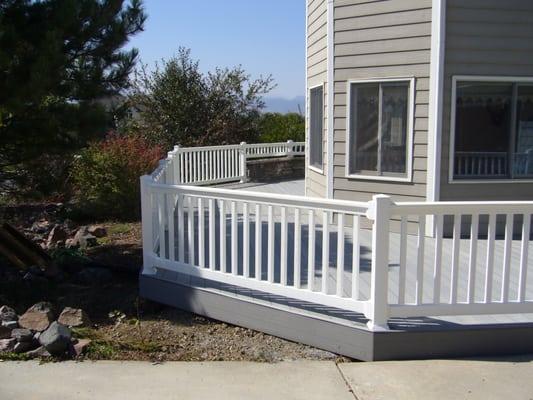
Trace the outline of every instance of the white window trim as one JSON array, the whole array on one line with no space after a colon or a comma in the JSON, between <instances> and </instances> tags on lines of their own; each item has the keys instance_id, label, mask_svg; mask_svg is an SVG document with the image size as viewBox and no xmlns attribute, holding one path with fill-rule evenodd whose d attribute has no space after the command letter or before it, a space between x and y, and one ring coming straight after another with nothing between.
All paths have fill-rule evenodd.
<instances>
[{"instance_id":1,"label":"white window trim","mask_svg":"<svg viewBox=\"0 0 533 400\"><path fill-rule=\"evenodd\" d=\"M348 80L346 94L346 148L345 171L345 177L349 179L356 179L377 181L398 182L412 182L413 156L414 117L415 105L415 77L391 77L389 78L376 78L360 80ZM386 83L388 82L409 82L409 97L407 135L407 141L406 145L407 149L407 173L405 177L381 176L358 174L349 174L349 160L351 156L350 152L351 146L351 119L350 115L351 103L351 90L352 84L375 83Z\"/></svg>"},{"instance_id":2,"label":"white window trim","mask_svg":"<svg viewBox=\"0 0 533 400\"><path fill-rule=\"evenodd\" d=\"M324 131L325 131L324 118L325 114L323 109L322 111L322 118L323 122L322 131L322 168L311 165L310 161L311 153L311 130L310 122L311 102L311 91L317 88L322 87L322 103L324 107L325 93L325 82L312 86L309 85L307 95L308 101L307 124L308 128L307 133L307 148L309 149L307 158L307 168L319 174L324 175Z\"/></svg>"},{"instance_id":3,"label":"white window trim","mask_svg":"<svg viewBox=\"0 0 533 400\"><path fill-rule=\"evenodd\" d=\"M457 93L457 82L460 81L485 82L500 82L504 83L508 82L519 83L533 83L533 77L515 76L488 76L466 75L454 75L452 78L452 88L450 120L450 136L448 153L448 184L491 184L514 183L532 183L533 179L476 179L454 179L454 173L453 169L454 161L455 137L456 107L455 108Z\"/></svg>"}]
</instances>

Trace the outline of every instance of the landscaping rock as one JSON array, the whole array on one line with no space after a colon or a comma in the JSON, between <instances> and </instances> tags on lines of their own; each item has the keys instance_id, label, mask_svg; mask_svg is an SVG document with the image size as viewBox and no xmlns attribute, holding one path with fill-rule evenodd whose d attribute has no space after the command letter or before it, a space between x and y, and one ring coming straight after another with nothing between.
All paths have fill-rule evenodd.
<instances>
[{"instance_id":1,"label":"landscaping rock","mask_svg":"<svg viewBox=\"0 0 533 400\"><path fill-rule=\"evenodd\" d=\"M18 322L16 321L2 321L1 325L4 327L6 327L11 330L19 327Z\"/></svg>"},{"instance_id":2,"label":"landscaping rock","mask_svg":"<svg viewBox=\"0 0 533 400\"><path fill-rule=\"evenodd\" d=\"M87 232L97 238L99 238L103 237L107 235L107 231L105 227L101 225L92 225L88 227Z\"/></svg>"},{"instance_id":3,"label":"landscaping rock","mask_svg":"<svg viewBox=\"0 0 533 400\"><path fill-rule=\"evenodd\" d=\"M109 283L113 276L111 272L105 268L95 267L90 267L84 269L77 274L77 278L80 283L92 286L95 286Z\"/></svg>"},{"instance_id":4,"label":"landscaping rock","mask_svg":"<svg viewBox=\"0 0 533 400\"><path fill-rule=\"evenodd\" d=\"M70 329L65 326L55 321L50 324L47 330L41 333L39 337L39 343L46 348L49 353L53 355L62 355L67 350L71 343L71 333Z\"/></svg>"},{"instance_id":5,"label":"landscaping rock","mask_svg":"<svg viewBox=\"0 0 533 400\"><path fill-rule=\"evenodd\" d=\"M53 247L59 242L64 242L68 238L68 234L62 226L57 224L53 227L48 236L47 240L46 245L48 248Z\"/></svg>"},{"instance_id":6,"label":"landscaping rock","mask_svg":"<svg viewBox=\"0 0 533 400\"><path fill-rule=\"evenodd\" d=\"M81 309L77 309L69 307L66 307L61 313L58 319L58 322L66 326L71 327L87 327L91 325L91 321L85 311Z\"/></svg>"},{"instance_id":7,"label":"landscaping rock","mask_svg":"<svg viewBox=\"0 0 533 400\"><path fill-rule=\"evenodd\" d=\"M29 329L35 331L43 331L48 328L50 324L54 319L54 315L53 308L51 304L47 302L41 302L36 304L31 307L19 318L18 322L21 327Z\"/></svg>"},{"instance_id":8,"label":"landscaping rock","mask_svg":"<svg viewBox=\"0 0 533 400\"><path fill-rule=\"evenodd\" d=\"M94 235L90 234L87 226L80 228L76 233L73 239L68 241L68 248L76 247L75 248L79 247L81 249L85 249L96 246L98 244L97 239Z\"/></svg>"},{"instance_id":9,"label":"landscaping rock","mask_svg":"<svg viewBox=\"0 0 533 400\"><path fill-rule=\"evenodd\" d=\"M31 350L35 348L36 346L34 342L32 341L28 341L30 342L18 342L14 345L13 350L13 352L18 353L23 353Z\"/></svg>"},{"instance_id":10,"label":"landscaping rock","mask_svg":"<svg viewBox=\"0 0 533 400\"><path fill-rule=\"evenodd\" d=\"M11 334L12 330L5 326L1 325L0 328L0 339L7 339L11 337Z\"/></svg>"},{"instance_id":11,"label":"landscaping rock","mask_svg":"<svg viewBox=\"0 0 533 400\"><path fill-rule=\"evenodd\" d=\"M0 307L0 320L3 321L14 321L18 320L18 317L16 313L12 308L5 305L4 305Z\"/></svg>"},{"instance_id":12,"label":"landscaping rock","mask_svg":"<svg viewBox=\"0 0 533 400\"><path fill-rule=\"evenodd\" d=\"M0 339L0 352L12 352L17 342L16 343L16 339L11 338L9 339Z\"/></svg>"},{"instance_id":13,"label":"landscaping rock","mask_svg":"<svg viewBox=\"0 0 533 400\"><path fill-rule=\"evenodd\" d=\"M32 358L42 358L51 357L51 355L48 351L44 346L41 346L33 350L27 352L26 355Z\"/></svg>"},{"instance_id":14,"label":"landscaping rock","mask_svg":"<svg viewBox=\"0 0 533 400\"><path fill-rule=\"evenodd\" d=\"M84 353L92 341L89 339L80 339L74 344L73 348L75 356L77 357Z\"/></svg>"},{"instance_id":15,"label":"landscaping rock","mask_svg":"<svg viewBox=\"0 0 533 400\"><path fill-rule=\"evenodd\" d=\"M11 332L11 337L17 340L17 342L32 342L33 340L33 336L34 336L31 330L23 328L16 328L18 329L13 329Z\"/></svg>"},{"instance_id":16,"label":"landscaping rock","mask_svg":"<svg viewBox=\"0 0 533 400\"><path fill-rule=\"evenodd\" d=\"M42 221L37 221L33 223L30 229L33 232L38 234L42 234L47 233L50 228L50 222L46 220L40 220Z\"/></svg>"}]
</instances>

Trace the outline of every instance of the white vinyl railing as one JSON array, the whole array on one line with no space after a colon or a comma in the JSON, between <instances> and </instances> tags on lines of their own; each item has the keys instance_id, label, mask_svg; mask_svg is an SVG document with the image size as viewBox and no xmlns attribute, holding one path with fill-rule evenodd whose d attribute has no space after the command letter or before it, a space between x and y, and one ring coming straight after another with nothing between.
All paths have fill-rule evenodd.
<instances>
[{"instance_id":1,"label":"white vinyl railing","mask_svg":"<svg viewBox=\"0 0 533 400\"><path fill-rule=\"evenodd\" d=\"M533 150L520 153L515 153L511 155L511 162L513 168L509 169L509 156L507 152L455 152L455 157L454 176L457 178L502 178L531 176L533 172Z\"/></svg>"},{"instance_id":2,"label":"white vinyl railing","mask_svg":"<svg viewBox=\"0 0 533 400\"><path fill-rule=\"evenodd\" d=\"M184 148L176 145L173 151L169 152L166 160L161 161L161 165L153 174L158 182L176 183L202 185L210 185L233 181L246 181L247 177L246 163L248 159L301 156L305 155L305 142L294 142L290 140L284 143L272 143L250 144L243 142L238 145L232 145Z\"/></svg>"},{"instance_id":3,"label":"white vinyl railing","mask_svg":"<svg viewBox=\"0 0 533 400\"><path fill-rule=\"evenodd\" d=\"M533 202L417 202L395 203L386 195L376 195L369 203L231 190L197 185L237 177L228 166L224 173L202 171L198 165L209 165L221 148L204 148L182 152L174 150L153 174L141 178L144 274L152 274L158 269L170 270L240 287L365 314L371 329L386 329L390 317L493 314L533 312L533 274L528 273L531 255L530 224ZM284 151L272 146L269 154L278 155ZM434 226L433 235L426 236L428 223ZM228 150L234 150L235 146L224 146ZM193 184L182 184L189 179Z\"/></svg>"}]
</instances>

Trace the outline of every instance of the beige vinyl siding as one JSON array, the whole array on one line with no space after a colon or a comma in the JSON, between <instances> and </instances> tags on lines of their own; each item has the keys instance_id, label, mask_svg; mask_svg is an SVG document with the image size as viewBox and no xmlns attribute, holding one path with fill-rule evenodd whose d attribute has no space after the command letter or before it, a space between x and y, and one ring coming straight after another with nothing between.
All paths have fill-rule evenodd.
<instances>
[{"instance_id":1,"label":"beige vinyl siding","mask_svg":"<svg viewBox=\"0 0 533 400\"><path fill-rule=\"evenodd\" d=\"M327 117L327 105L328 97L326 81L327 79L327 4L326 0L308 0L307 5L307 83L308 88L323 84L324 95L323 110L324 119L323 126L323 174L319 173L307 167L306 174L306 192L308 196L317 197L326 197L326 179L325 175L327 159L327 145L326 141ZM309 119L306 117L306 126L307 144L309 144L308 136L309 130ZM309 106L309 91L305 102ZM309 117L309 108L305 114ZM307 152L305 157L309 157L309 152Z\"/></svg>"},{"instance_id":2,"label":"beige vinyl siding","mask_svg":"<svg viewBox=\"0 0 533 400\"><path fill-rule=\"evenodd\" d=\"M533 2L526 0L447 0L446 43L444 78L444 100L442 142L441 183L440 200L533 200L533 183L479 183L471 184L465 183L449 184L449 175L452 75L513 76L533 76Z\"/></svg>"},{"instance_id":3,"label":"beige vinyl siding","mask_svg":"<svg viewBox=\"0 0 533 400\"><path fill-rule=\"evenodd\" d=\"M431 0L396 0L374 1L336 0L335 5L335 57L334 138L334 197L340 199L364 201L370 200L374 194L381 193L391 195L396 201L425 200L426 195L427 142L430 61L431 33ZM415 114L413 140L413 178L411 183L346 178L347 92L347 80L394 78L415 78Z\"/></svg>"}]
</instances>

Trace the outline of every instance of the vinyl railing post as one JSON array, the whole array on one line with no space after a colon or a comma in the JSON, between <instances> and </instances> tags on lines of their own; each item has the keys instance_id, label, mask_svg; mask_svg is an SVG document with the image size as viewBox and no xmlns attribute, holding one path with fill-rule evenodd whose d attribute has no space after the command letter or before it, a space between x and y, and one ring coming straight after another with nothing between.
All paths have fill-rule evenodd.
<instances>
[{"instance_id":1,"label":"vinyl railing post","mask_svg":"<svg viewBox=\"0 0 533 400\"><path fill-rule=\"evenodd\" d=\"M246 150L247 146L246 142L242 142L240 143L239 156L239 163L240 169L239 173L241 178L239 183L245 183L247 180L247 170L246 163L247 157Z\"/></svg>"},{"instance_id":2,"label":"vinyl railing post","mask_svg":"<svg viewBox=\"0 0 533 400\"><path fill-rule=\"evenodd\" d=\"M293 140L288 140L287 143L287 157L291 158L293 157L294 149L294 144Z\"/></svg>"},{"instance_id":3,"label":"vinyl railing post","mask_svg":"<svg viewBox=\"0 0 533 400\"><path fill-rule=\"evenodd\" d=\"M387 324L389 315L388 294L389 241L389 234L391 207L393 204L390 197L385 195L374 195L366 217L373 220L372 238L371 275L371 290L369 308L367 315L369 319L368 328L373 331L388 330Z\"/></svg>"},{"instance_id":4,"label":"vinyl railing post","mask_svg":"<svg viewBox=\"0 0 533 400\"><path fill-rule=\"evenodd\" d=\"M174 146L174 152L173 150L174 155L172 163L173 171L173 179L172 184L180 184L180 173L181 175L180 166L180 147L181 146L178 145Z\"/></svg>"},{"instance_id":5,"label":"vinyl railing post","mask_svg":"<svg viewBox=\"0 0 533 400\"><path fill-rule=\"evenodd\" d=\"M153 208L151 192L151 187L150 187L152 180L151 176L145 175L140 178L141 205L142 227L143 260L143 274L155 274L155 269L152 262L152 256L154 252L153 233L153 223L152 219L153 215Z\"/></svg>"}]
</instances>

